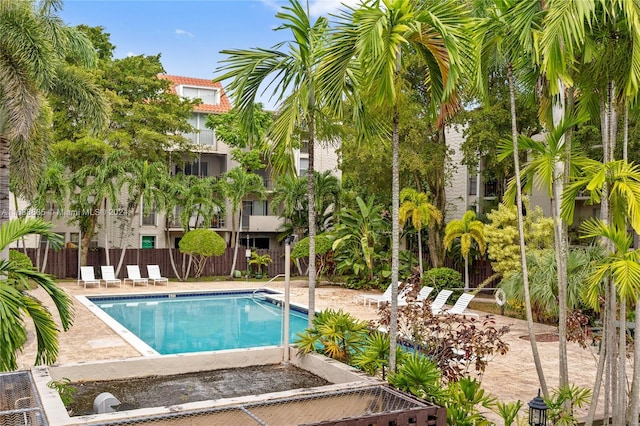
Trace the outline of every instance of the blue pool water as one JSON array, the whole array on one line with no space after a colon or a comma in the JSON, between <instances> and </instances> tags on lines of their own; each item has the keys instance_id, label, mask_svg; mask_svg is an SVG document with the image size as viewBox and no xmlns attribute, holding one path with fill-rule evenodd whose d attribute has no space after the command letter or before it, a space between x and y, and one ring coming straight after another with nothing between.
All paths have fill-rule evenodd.
<instances>
[{"instance_id":1,"label":"blue pool water","mask_svg":"<svg viewBox=\"0 0 640 426\"><path fill-rule=\"evenodd\" d=\"M171 354L279 345L283 343L282 330L283 309L271 301L257 297L253 297L251 293L207 293L197 295L183 294L147 295L138 297L120 296L89 298L93 303L160 354ZM304 330L307 326L307 314L292 308L290 314L290 342L294 341L296 333Z\"/></svg>"}]
</instances>

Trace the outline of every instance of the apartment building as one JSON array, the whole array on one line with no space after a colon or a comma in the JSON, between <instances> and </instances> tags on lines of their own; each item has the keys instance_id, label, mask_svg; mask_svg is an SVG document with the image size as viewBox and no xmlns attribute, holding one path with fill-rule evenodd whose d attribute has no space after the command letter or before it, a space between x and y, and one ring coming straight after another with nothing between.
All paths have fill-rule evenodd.
<instances>
[{"instance_id":1,"label":"apartment building","mask_svg":"<svg viewBox=\"0 0 640 426\"><path fill-rule=\"evenodd\" d=\"M231 157L231 148L204 124L209 114L222 114L230 111L232 106L220 83L215 83L207 79L161 74L157 76L172 82L171 88L177 95L192 99L200 99L203 103L194 108L193 115L188 122L197 130L185 136L193 142L195 158L181 167L174 165L171 171L174 175L179 173L201 177L214 177L219 178L225 173L238 165ZM166 248L176 247L184 231L181 225L177 220L167 223L167 215L160 211L153 211L148 215L137 213L132 222L132 229L123 230L124 224L129 218L120 213L120 206L108 206L98 220L99 227L91 244L92 247ZM242 244L251 247L268 249L279 244L277 240L278 230L283 220L272 211L271 201L274 185L274 179L268 168L255 172L262 177L267 191L267 200L261 200L249 198L243 201L240 230ZM329 170L340 177L335 147L317 147L315 151L315 166L318 171ZM207 227L216 231L230 243L232 232L232 206L227 205L226 213L222 213L213 219L210 224L197 223L198 227ZM79 230L67 224L64 216L45 218L53 221L55 225L54 230L64 238L65 243L77 245L80 238ZM309 162L308 151L304 145L295 155L296 166L300 175L306 174ZM26 243L29 248L45 243L36 238L29 238ZM25 209L29 206L24 200L18 200L18 209ZM189 222L193 228L196 224L196 216ZM177 210L172 217L180 216ZM123 193L123 203L126 198Z\"/></svg>"}]
</instances>

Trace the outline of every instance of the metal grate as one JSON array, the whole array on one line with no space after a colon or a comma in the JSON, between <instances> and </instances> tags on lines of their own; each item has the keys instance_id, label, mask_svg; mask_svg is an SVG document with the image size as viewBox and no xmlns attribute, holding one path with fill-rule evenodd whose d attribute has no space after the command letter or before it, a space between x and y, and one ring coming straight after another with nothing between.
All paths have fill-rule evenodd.
<instances>
[{"instance_id":1,"label":"metal grate","mask_svg":"<svg viewBox=\"0 0 640 426\"><path fill-rule=\"evenodd\" d=\"M23 371L22 372L0 373L0 425L7 426L48 425L42 406L29 372Z\"/></svg>"},{"instance_id":2,"label":"metal grate","mask_svg":"<svg viewBox=\"0 0 640 426\"><path fill-rule=\"evenodd\" d=\"M140 418L135 418L99 424L104 425L167 425L184 426L234 425L275 425L279 426L296 425L347 425L352 424L365 425L376 424L380 426L408 424L419 426L444 426L446 422L446 410L413 398L385 386L368 387L288 398L248 404Z\"/></svg>"}]
</instances>

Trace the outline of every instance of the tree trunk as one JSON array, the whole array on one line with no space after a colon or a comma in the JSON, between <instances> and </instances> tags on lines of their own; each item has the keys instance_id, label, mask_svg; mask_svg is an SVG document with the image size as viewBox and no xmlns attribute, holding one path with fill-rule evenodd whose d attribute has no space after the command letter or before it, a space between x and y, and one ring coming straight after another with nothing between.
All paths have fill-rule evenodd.
<instances>
[{"instance_id":1,"label":"tree trunk","mask_svg":"<svg viewBox=\"0 0 640 426\"><path fill-rule=\"evenodd\" d=\"M108 201L106 197L104 199L104 210L100 213L103 213L104 221L105 247L106 265L111 265L110 258L109 232L109 216L106 214L108 206Z\"/></svg>"},{"instance_id":2,"label":"tree trunk","mask_svg":"<svg viewBox=\"0 0 640 426\"><path fill-rule=\"evenodd\" d=\"M640 294L636 292L635 321L635 332L634 347L633 370L633 376L631 390L631 394L629 399L630 403L629 417L628 422L630 426L638 426L640 414L640 339L638 336L638 330L640 330Z\"/></svg>"},{"instance_id":3,"label":"tree trunk","mask_svg":"<svg viewBox=\"0 0 640 426\"><path fill-rule=\"evenodd\" d=\"M316 249L315 245L316 235L315 189L315 100L313 90L310 90L309 95L310 99L309 114L309 130L308 153L309 157L308 176L308 206L309 250L308 281L309 290L308 313L308 325L312 328L315 311L316 264Z\"/></svg>"},{"instance_id":4,"label":"tree trunk","mask_svg":"<svg viewBox=\"0 0 640 426\"><path fill-rule=\"evenodd\" d=\"M527 325L532 354L541 389L545 397L549 396L548 390L536 342L529 287L529 281L525 247L522 205L522 190L520 172L518 145L518 134L516 117L515 98L515 85L512 65L509 63L508 68L512 132L512 140L514 148L513 156L514 158L514 167L516 183L516 204L517 212L521 262L525 305Z\"/></svg>"},{"instance_id":5,"label":"tree trunk","mask_svg":"<svg viewBox=\"0 0 640 426\"><path fill-rule=\"evenodd\" d=\"M464 285L464 290L467 291L469 290L469 268L468 255L464 257L464 266L465 270Z\"/></svg>"},{"instance_id":6,"label":"tree trunk","mask_svg":"<svg viewBox=\"0 0 640 426\"><path fill-rule=\"evenodd\" d=\"M418 249L419 263L420 277L422 280L424 270L423 265L422 241L421 236L421 230L417 230L418 242Z\"/></svg>"},{"instance_id":7,"label":"tree trunk","mask_svg":"<svg viewBox=\"0 0 640 426\"><path fill-rule=\"evenodd\" d=\"M165 221L165 226L166 238L168 243L170 262L173 271L176 277L182 281L183 281L181 275L178 271L173 254L173 244L171 243L170 236L170 231L169 218L170 217L166 216Z\"/></svg>"},{"instance_id":8,"label":"tree trunk","mask_svg":"<svg viewBox=\"0 0 640 426\"><path fill-rule=\"evenodd\" d=\"M398 287L399 265L399 109L396 102L393 109L392 162L392 240L391 244L392 248L391 284L392 288L391 297L390 328L389 326L390 341L389 364L389 372L396 372L396 355L398 324ZM400 65L400 51L398 51L397 64L398 70Z\"/></svg>"},{"instance_id":9,"label":"tree trunk","mask_svg":"<svg viewBox=\"0 0 640 426\"><path fill-rule=\"evenodd\" d=\"M618 424L624 424L626 416L626 385L627 381L626 370L626 300L621 297L620 304L620 313L618 342L619 344L618 350L619 356L617 400L616 415L614 418L619 422Z\"/></svg>"},{"instance_id":10,"label":"tree trunk","mask_svg":"<svg viewBox=\"0 0 640 426\"><path fill-rule=\"evenodd\" d=\"M234 253L231 270L229 275L232 279L236 266L237 259L239 244L239 237L240 233L239 231L241 227L242 213L242 207L238 212L238 232L235 233L235 238L233 246L234 246ZM249 249L249 247L246 248Z\"/></svg>"},{"instance_id":11,"label":"tree trunk","mask_svg":"<svg viewBox=\"0 0 640 426\"><path fill-rule=\"evenodd\" d=\"M568 282L566 261L568 252L568 242L564 231L565 227L561 214L561 200L566 174L570 169L568 165L571 157L567 157L564 161L560 158L556 159L554 167L552 186L554 205L553 213L556 254L556 263L558 294L558 303L559 365L559 386L564 388L569 386L567 346L567 292ZM566 114L564 99L564 85L559 82L561 103L553 105L553 118L554 126L558 126ZM562 138L566 142L564 134Z\"/></svg>"},{"instance_id":12,"label":"tree trunk","mask_svg":"<svg viewBox=\"0 0 640 426\"><path fill-rule=\"evenodd\" d=\"M10 207L9 170L11 157L10 156L10 144L8 138L4 137L2 133L4 129L1 127L3 124L0 117L0 226L9 221L10 219ZM9 248L7 245L0 253L0 260L9 260Z\"/></svg>"}]
</instances>

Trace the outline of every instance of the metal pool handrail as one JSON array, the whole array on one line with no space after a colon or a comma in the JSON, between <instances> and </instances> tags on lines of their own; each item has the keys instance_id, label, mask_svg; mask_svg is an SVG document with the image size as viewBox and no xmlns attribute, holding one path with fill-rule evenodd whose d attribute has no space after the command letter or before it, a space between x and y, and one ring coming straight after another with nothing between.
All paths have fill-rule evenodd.
<instances>
[{"instance_id":1,"label":"metal pool handrail","mask_svg":"<svg viewBox=\"0 0 640 426\"><path fill-rule=\"evenodd\" d=\"M285 277L285 274L279 274L273 277L268 281L261 286L255 289L252 293L252 298L256 296L254 295L260 290L261 290L276 279L280 277Z\"/></svg>"}]
</instances>

